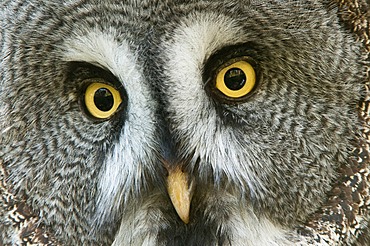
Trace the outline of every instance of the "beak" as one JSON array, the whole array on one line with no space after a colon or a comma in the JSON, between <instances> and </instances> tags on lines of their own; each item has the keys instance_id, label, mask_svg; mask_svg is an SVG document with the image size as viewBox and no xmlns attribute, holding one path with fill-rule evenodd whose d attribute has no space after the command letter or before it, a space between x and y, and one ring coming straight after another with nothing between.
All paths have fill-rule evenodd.
<instances>
[{"instance_id":1,"label":"beak","mask_svg":"<svg viewBox=\"0 0 370 246\"><path fill-rule=\"evenodd\" d=\"M189 218L190 206L192 195L192 184L189 185L188 174L182 171L180 167L176 167L178 168L168 170L169 174L167 180L167 190L173 205L177 213L181 219L185 224L189 224Z\"/></svg>"}]
</instances>

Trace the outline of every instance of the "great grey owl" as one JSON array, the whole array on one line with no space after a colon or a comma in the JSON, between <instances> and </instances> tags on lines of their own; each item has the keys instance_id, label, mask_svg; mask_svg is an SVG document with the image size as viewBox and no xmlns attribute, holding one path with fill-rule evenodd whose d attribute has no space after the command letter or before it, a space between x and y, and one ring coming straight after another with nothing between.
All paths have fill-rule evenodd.
<instances>
[{"instance_id":1,"label":"great grey owl","mask_svg":"<svg viewBox=\"0 0 370 246\"><path fill-rule=\"evenodd\" d=\"M161 0L64 0L0 0L0 245L315 245L369 245L370 202L369 187L369 89L370 63L369 2L365 0Z\"/></svg>"}]
</instances>

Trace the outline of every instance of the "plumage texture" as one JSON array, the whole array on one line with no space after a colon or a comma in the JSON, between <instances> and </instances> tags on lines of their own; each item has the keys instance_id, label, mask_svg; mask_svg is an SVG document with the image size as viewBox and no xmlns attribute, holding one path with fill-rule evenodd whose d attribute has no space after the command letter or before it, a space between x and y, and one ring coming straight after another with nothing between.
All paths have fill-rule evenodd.
<instances>
[{"instance_id":1,"label":"plumage texture","mask_svg":"<svg viewBox=\"0 0 370 246\"><path fill-rule=\"evenodd\" d=\"M0 238L0 245L37 245L334 245L369 244L369 126L369 4L366 0L310 1L187 1L182 0L148 1L43 1L1 1L0 6ZM238 56L248 56L256 67L258 83L249 97L242 101L232 101L217 94L212 79L218 68ZM84 109L83 93L90 80L105 81L119 89L123 101L118 111L108 120L94 120ZM166 169L179 166L187 173L193 188L189 224L184 224L178 217L166 190Z\"/></svg>"}]
</instances>

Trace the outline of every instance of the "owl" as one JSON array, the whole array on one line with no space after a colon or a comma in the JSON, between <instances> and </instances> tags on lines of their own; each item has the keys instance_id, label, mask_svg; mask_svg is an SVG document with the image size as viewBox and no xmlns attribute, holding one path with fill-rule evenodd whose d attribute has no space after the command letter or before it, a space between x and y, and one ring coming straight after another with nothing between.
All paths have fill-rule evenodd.
<instances>
[{"instance_id":1,"label":"owl","mask_svg":"<svg viewBox=\"0 0 370 246\"><path fill-rule=\"evenodd\" d=\"M370 62L370 6L368 0L163 0L67 0L63 1L21 0L1 0L0 9L0 245L226 245L370 245L369 108Z\"/></svg>"}]
</instances>

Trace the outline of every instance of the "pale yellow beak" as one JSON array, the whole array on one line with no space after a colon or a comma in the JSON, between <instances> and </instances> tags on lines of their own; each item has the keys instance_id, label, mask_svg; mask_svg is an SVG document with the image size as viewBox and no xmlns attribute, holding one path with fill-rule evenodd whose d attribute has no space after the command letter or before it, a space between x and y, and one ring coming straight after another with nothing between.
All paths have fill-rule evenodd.
<instances>
[{"instance_id":1,"label":"pale yellow beak","mask_svg":"<svg viewBox=\"0 0 370 246\"><path fill-rule=\"evenodd\" d=\"M169 169L169 174L167 180L167 188L170 198L177 213L181 219L185 224L189 223L190 206L192 195L192 185L189 186L188 174L182 171L181 168Z\"/></svg>"}]
</instances>

